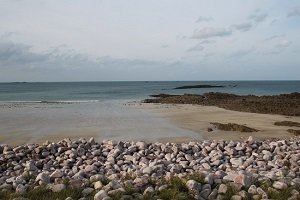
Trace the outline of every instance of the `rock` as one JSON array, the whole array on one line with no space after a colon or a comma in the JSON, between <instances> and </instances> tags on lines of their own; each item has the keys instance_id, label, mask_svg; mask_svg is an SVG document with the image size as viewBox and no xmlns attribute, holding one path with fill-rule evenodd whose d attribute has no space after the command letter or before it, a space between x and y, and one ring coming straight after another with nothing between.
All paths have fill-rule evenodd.
<instances>
[{"instance_id":1,"label":"rock","mask_svg":"<svg viewBox=\"0 0 300 200\"><path fill-rule=\"evenodd\" d=\"M98 181L94 183L94 189L97 190L101 189L103 186L102 182L100 181Z\"/></svg>"},{"instance_id":2,"label":"rock","mask_svg":"<svg viewBox=\"0 0 300 200\"><path fill-rule=\"evenodd\" d=\"M218 189L218 193L221 194L226 194L226 193L228 189L228 188L225 184L221 184Z\"/></svg>"},{"instance_id":3,"label":"rock","mask_svg":"<svg viewBox=\"0 0 300 200\"><path fill-rule=\"evenodd\" d=\"M64 200L73 200L73 198L72 197L68 197Z\"/></svg>"},{"instance_id":4,"label":"rock","mask_svg":"<svg viewBox=\"0 0 300 200\"><path fill-rule=\"evenodd\" d=\"M85 168L85 172L90 172L97 169L98 168L94 165L87 165Z\"/></svg>"},{"instance_id":5,"label":"rock","mask_svg":"<svg viewBox=\"0 0 300 200\"><path fill-rule=\"evenodd\" d=\"M231 164L237 166L241 166L243 164L243 160L240 158L231 158L230 161Z\"/></svg>"},{"instance_id":6,"label":"rock","mask_svg":"<svg viewBox=\"0 0 300 200\"><path fill-rule=\"evenodd\" d=\"M27 189L26 188L23 184L19 184L16 188L16 193L21 194L22 194L26 193Z\"/></svg>"},{"instance_id":7,"label":"rock","mask_svg":"<svg viewBox=\"0 0 300 200\"><path fill-rule=\"evenodd\" d=\"M27 161L26 164L26 166L25 166L28 171L37 171L38 169L35 165L33 161Z\"/></svg>"},{"instance_id":8,"label":"rock","mask_svg":"<svg viewBox=\"0 0 300 200\"><path fill-rule=\"evenodd\" d=\"M137 142L136 145L139 149L140 150L145 150L147 146L148 145L144 142Z\"/></svg>"},{"instance_id":9,"label":"rock","mask_svg":"<svg viewBox=\"0 0 300 200\"><path fill-rule=\"evenodd\" d=\"M286 183L278 181L277 181L273 183L273 187L276 189L283 190L281 189L286 189L288 187Z\"/></svg>"},{"instance_id":10,"label":"rock","mask_svg":"<svg viewBox=\"0 0 300 200\"><path fill-rule=\"evenodd\" d=\"M211 190L209 189L205 189L200 192L200 196L204 198L205 199L207 199L211 192Z\"/></svg>"},{"instance_id":11,"label":"rock","mask_svg":"<svg viewBox=\"0 0 300 200\"><path fill-rule=\"evenodd\" d=\"M86 188L82 190L82 194L83 196L87 196L91 194L94 190L93 188Z\"/></svg>"},{"instance_id":12,"label":"rock","mask_svg":"<svg viewBox=\"0 0 300 200\"><path fill-rule=\"evenodd\" d=\"M194 180L188 180L186 183L186 187L187 187L189 191L195 194L199 194L199 193L201 190L201 183L199 183Z\"/></svg>"},{"instance_id":13,"label":"rock","mask_svg":"<svg viewBox=\"0 0 300 200\"><path fill-rule=\"evenodd\" d=\"M144 190L143 195L145 195L153 193L155 191L153 187L150 186L148 187Z\"/></svg>"},{"instance_id":14,"label":"rock","mask_svg":"<svg viewBox=\"0 0 300 200\"><path fill-rule=\"evenodd\" d=\"M210 195L208 196L208 200L215 200L216 199L218 194L218 190L217 189L213 189Z\"/></svg>"},{"instance_id":15,"label":"rock","mask_svg":"<svg viewBox=\"0 0 300 200\"><path fill-rule=\"evenodd\" d=\"M54 192L60 192L65 189L66 189L66 185L64 184L56 184L51 186L50 185L50 189Z\"/></svg>"},{"instance_id":16,"label":"rock","mask_svg":"<svg viewBox=\"0 0 300 200\"><path fill-rule=\"evenodd\" d=\"M102 200L108 197L109 197L106 192L107 191L101 190L95 194L94 199L95 200Z\"/></svg>"},{"instance_id":17,"label":"rock","mask_svg":"<svg viewBox=\"0 0 300 200\"><path fill-rule=\"evenodd\" d=\"M257 194L257 187L255 185L251 185L248 190L248 193L253 194Z\"/></svg>"},{"instance_id":18,"label":"rock","mask_svg":"<svg viewBox=\"0 0 300 200\"><path fill-rule=\"evenodd\" d=\"M242 200L242 197L238 195L233 195L231 198L231 200Z\"/></svg>"},{"instance_id":19,"label":"rock","mask_svg":"<svg viewBox=\"0 0 300 200\"><path fill-rule=\"evenodd\" d=\"M108 195L112 195L110 196L118 194L122 194L126 192L124 188L119 188L117 189L108 191Z\"/></svg>"},{"instance_id":20,"label":"rock","mask_svg":"<svg viewBox=\"0 0 300 200\"><path fill-rule=\"evenodd\" d=\"M44 183L46 184L50 183L50 179L49 175L43 172L39 174L38 175L35 180L37 182L41 181L39 182Z\"/></svg>"},{"instance_id":21,"label":"rock","mask_svg":"<svg viewBox=\"0 0 300 200\"><path fill-rule=\"evenodd\" d=\"M234 183L240 184L246 187L249 187L251 185L252 179L250 176L243 174L239 175L237 175L234 179Z\"/></svg>"},{"instance_id":22,"label":"rock","mask_svg":"<svg viewBox=\"0 0 300 200\"><path fill-rule=\"evenodd\" d=\"M143 174L152 174L153 170L153 168L151 167L147 167L143 169Z\"/></svg>"},{"instance_id":23,"label":"rock","mask_svg":"<svg viewBox=\"0 0 300 200\"><path fill-rule=\"evenodd\" d=\"M60 170L56 170L49 176L52 178L60 178L64 176L64 173Z\"/></svg>"},{"instance_id":24,"label":"rock","mask_svg":"<svg viewBox=\"0 0 300 200\"><path fill-rule=\"evenodd\" d=\"M83 182L82 181L77 179L74 179L69 181L69 186L74 189L74 188L77 189L81 189L81 188L83 184Z\"/></svg>"},{"instance_id":25,"label":"rock","mask_svg":"<svg viewBox=\"0 0 300 200\"><path fill-rule=\"evenodd\" d=\"M91 144L95 144L95 140L94 137L91 137L88 142Z\"/></svg>"},{"instance_id":26,"label":"rock","mask_svg":"<svg viewBox=\"0 0 300 200\"><path fill-rule=\"evenodd\" d=\"M163 185L159 187L158 190L159 191L161 192L162 191L167 189L168 187L168 185Z\"/></svg>"}]
</instances>

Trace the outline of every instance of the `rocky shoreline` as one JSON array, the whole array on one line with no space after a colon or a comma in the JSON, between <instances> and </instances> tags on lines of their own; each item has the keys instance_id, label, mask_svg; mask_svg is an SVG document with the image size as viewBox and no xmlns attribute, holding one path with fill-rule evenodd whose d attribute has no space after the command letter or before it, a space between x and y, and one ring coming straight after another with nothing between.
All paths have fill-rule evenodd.
<instances>
[{"instance_id":1,"label":"rocky shoreline","mask_svg":"<svg viewBox=\"0 0 300 200\"><path fill-rule=\"evenodd\" d=\"M208 106L215 106L226 109L231 110L237 111L257 113L270 114L277 114L289 116L300 116L300 93L283 94L279 95L269 96L242 95L229 94L225 93L219 93L211 92L209 93L205 93L202 95L191 94L177 95L163 94L155 95L151 95L151 97L155 97L155 99L147 99L142 102L147 103L154 103L177 104L194 104Z\"/></svg>"},{"instance_id":2,"label":"rocky shoreline","mask_svg":"<svg viewBox=\"0 0 300 200\"><path fill-rule=\"evenodd\" d=\"M0 199L92 199L96 200L123 199L229 199L237 200L242 199L287 199L291 200L300 198L300 139L295 137L289 140L257 141L250 137L245 141L212 141L192 142L184 144L166 143L125 142L105 141L98 143L92 138L88 140L84 139L73 141L66 139L56 143L52 143L48 141L43 144L31 144L16 146L0 145Z\"/></svg>"}]
</instances>

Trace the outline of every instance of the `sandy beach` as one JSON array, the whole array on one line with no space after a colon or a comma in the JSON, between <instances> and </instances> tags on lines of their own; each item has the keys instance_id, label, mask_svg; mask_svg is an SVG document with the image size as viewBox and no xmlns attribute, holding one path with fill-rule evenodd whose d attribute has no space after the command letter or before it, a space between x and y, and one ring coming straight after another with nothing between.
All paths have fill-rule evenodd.
<instances>
[{"instance_id":1,"label":"sandy beach","mask_svg":"<svg viewBox=\"0 0 300 200\"><path fill-rule=\"evenodd\" d=\"M93 137L98 141L110 139L115 140L122 140L126 141L131 140L141 140L149 142L157 142L161 141L174 142L186 142L192 140L198 140L202 139L201 134L185 129L180 128L166 120L158 114L152 113L145 110L135 108L130 106L126 106L127 101L112 101L108 102L86 103L66 103L62 104L54 103L9 103L1 104L0 109L0 143L4 143L14 145L28 143L42 143L47 140L55 142L67 138L76 139Z\"/></svg>"},{"instance_id":2,"label":"sandy beach","mask_svg":"<svg viewBox=\"0 0 300 200\"><path fill-rule=\"evenodd\" d=\"M131 106L142 109L148 110L149 112L158 114L172 123L181 128L197 132L202 135L203 139L216 140L238 140L247 138L251 135L257 139L290 138L294 135L286 131L291 127L281 126L275 126L273 122L286 120L300 123L300 117L294 117L270 114L262 114L242 112L227 110L213 106L206 106L186 104L164 104L143 103L139 104L131 104ZM228 123L234 123L247 126L259 130L258 132L243 133L235 131L224 131L215 129L211 122ZM213 132L208 132L207 128L212 128ZM292 129L298 129L300 128L294 127Z\"/></svg>"}]
</instances>

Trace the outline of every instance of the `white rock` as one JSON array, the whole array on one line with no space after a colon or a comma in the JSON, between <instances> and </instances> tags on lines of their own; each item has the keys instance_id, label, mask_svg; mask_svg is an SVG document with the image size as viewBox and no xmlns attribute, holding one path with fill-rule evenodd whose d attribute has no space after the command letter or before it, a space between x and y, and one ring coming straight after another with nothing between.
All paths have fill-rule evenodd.
<instances>
[{"instance_id":1,"label":"white rock","mask_svg":"<svg viewBox=\"0 0 300 200\"><path fill-rule=\"evenodd\" d=\"M201 183L199 183L194 180L189 180L186 182L186 186L189 190L190 191L193 193L198 194L201 190Z\"/></svg>"},{"instance_id":2,"label":"white rock","mask_svg":"<svg viewBox=\"0 0 300 200\"><path fill-rule=\"evenodd\" d=\"M50 186L50 187L53 192L59 192L65 189L66 189L66 185L62 184L57 184Z\"/></svg>"},{"instance_id":3,"label":"white rock","mask_svg":"<svg viewBox=\"0 0 300 200\"><path fill-rule=\"evenodd\" d=\"M107 197L108 197L107 193L105 192L107 191L101 190L95 194L94 199L95 200L102 200Z\"/></svg>"},{"instance_id":4,"label":"white rock","mask_svg":"<svg viewBox=\"0 0 300 200\"><path fill-rule=\"evenodd\" d=\"M45 184L50 183L50 179L49 175L43 172L39 174L37 175L39 176L37 176L35 181L37 182L40 181L43 183L47 183Z\"/></svg>"},{"instance_id":5,"label":"white rock","mask_svg":"<svg viewBox=\"0 0 300 200\"><path fill-rule=\"evenodd\" d=\"M94 189L98 190L102 188L103 186L102 182L100 181L98 181L94 183Z\"/></svg>"},{"instance_id":6,"label":"white rock","mask_svg":"<svg viewBox=\"0 0 300 200\"><path fill-rule=\"evenodd\" d=\"M221 194L225 194L227 192L228 188L225 184L221 184L218 189L218 193Z\"/></svg>"},{"instance_id":7,"label":"white rock","mask_svg":"<svg viewBox=\"0 0 300 200\"><path fill-rule=\"evenodd\" d=\"M58 170L56 170L49 176L52 178L60 178L64 176L64 173L60 170L56 169Z\"/></svg>"},{"instance_id":8,"label":"white rock","mask_svg":"<svg viewBox=\"0 0 300 200\"><path fill-rule=\"evenodd\" d=\"M140 142L142 141L138 142L137 141L136 145L139 149L140 150L145 150L147 146L148 145L144 142Z\"/></svg>"},{"instance_id":9,"label":"white rock","mask_svg":"<svg viewBox=\"0 0 300 200\"><path fill-rule=\"evenodd\" d=\"M279 181L277 181L273 183L273 187L276 189L283 190L281 189L286 189L288 187L287 184Z\"/></svg>"}]
</instances>

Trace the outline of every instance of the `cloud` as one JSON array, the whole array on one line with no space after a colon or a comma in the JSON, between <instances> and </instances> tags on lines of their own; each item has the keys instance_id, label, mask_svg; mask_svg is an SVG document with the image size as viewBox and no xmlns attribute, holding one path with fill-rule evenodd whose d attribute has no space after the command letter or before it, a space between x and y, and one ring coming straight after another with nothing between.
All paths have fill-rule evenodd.
<instances>
[{"instance_id":1,"label":"cloud","mask_svg":"<svg viewBox=\"0 0 300 200\"><path fill-rule=\"evenodd\" d=\"M232 34L232 32L233 31L222 28L216 28L206 27L198 30L194 30L194 32L191 38L196 39L205 39L215 37L221 37L228 36Z\"/></svg>"},{"instance_id":2,"label":"cloud","mask_svg":"<svg viewBox=\"0 0 300 200\"><path fill-rule=\"evenodd\" d=\"M199 51L203 51L204 49L204 48L200 42L199 44L198 44L191 48L186 51L188 52Z\"/></svg>"},{"instance_id":3,"label":"cloud","mask_svg":"<svg viewBox=\"0 0 300 200\"><path fill-rule=\"evenodd\" d=\"M78 53L74 50L63 51L61 47L54 48L45 53L46 52L33 52L31 46L23 44L10 42L0 41L0 69L12 69L26 71L41 71L48 70L52 71L59 70L87 69L115 68L138 67L142 67L164 65L164 62L146 60L140 59L133 59L113 58L108 56L92 59L87 55ZM62 47L66 47L63 44Z\"/></svg>"},{"instance_id":4,"label":"cloud","mask_svg":"<svg viewBox=\"0 0 300 200\"><path fill-rule=\"evenodd\" d=\"M265 41L268 41L276 39L285 37L285 34L280 34L282 35L274 35L265 39Z\"/></svg>"},{"instance_id":5,"label":"cloud","mask_svg":"<svg viewBox=\"0 0 300 200\"><path fill-rule=\"evenodd\" d=\"M259 23L265 21L268 15L266 14L254 14L252 15L248 18L254 21L254 22Z\"/></svg>"},{"instance_id":6,"label":"cloud","mask_svg":"<svg viewBox=\"0 0 300 200\"><path fill-rule=\"evenodd\" d=\"M217 42L214 40L204 40L199 43L200 44L213 44Z\"/></svg>"},{"instance_id":7,"label":"cloud","mask_svg":"<svg viewBox=\"0 0 300 200\"><path fill-rule=\"evenodd\" d=\"M47 55L39 54L35 53L31 51L31 47L27 45L9 42L0 42L0 66L4 67L13 66L23 66L29 64L31 65L40 62L47 60L48 56Z\"/></svg>"},{"instance_id":8,"label":"cloud","mask_svg":"<svg viewBox=\"0 0 300 200\"><path fill-rule=\"evenodd\" d=\"M246 23L237 24L233 25L233 29L234 28L237 30L244 32L249 31L252 27L253 26L251 22L244 22Z\"/></svg>"},{"instance_id":9,"label":"cloud","mask_svg":"<svg viewBox=\"0 0 300 200\"><path fill-rule=\"evenodd\" d=\"M300 15L300 8L294 8L294 9L288 12L287 16L288 18L291 17L299 17Z\"/></svg>"},{"instance_id":10,"label":"cloud","mask_svg":"<svg viewBox=\"0 0 300 200\"><path fill-rule=\"evenodd\" d=\"M270 26L274 25L278 20L277 19L273 19L270 23Z\"/></svg>"},{"instance_id":11,"label":"cloud","mask_svg":"<svg viewBox=\"0 0 300 200\"><path fill-rule=\"evenodd\" d=\"M278 54L282 52L289 47L292 43L291 41L285 39L281 39L283 40L278 41L272 48L263 52L262 53L262 54L269 55L274 54Z\"/></svg>"},{"instance_id":12,"label":"cloud","mask_svg":"<svg viewBox=\"0 0 300 200\"><path fill-rule=\"evenodd\" d=\"M213 20L214 19L210 17L206 17L200 16L196 21L197 23L202 22L208 22Z\"/></svg>"},{"instance_id":13,"label":"cloud","mask_svg":"<svg viewBox=\"0 0 300 200\"><path fill-rule=\"evenodd\" d=\"M165 44L161 45L161 48L168 48L170 46L168 45Z\"/></svg>"},{"instance_id":14,"label":"cloud","mask_svg":"<svg viewBox=\"0 0 300 200\"><path fill-rule=\"evenodd\" d=\"M278 42L275 46L275 48L283 49L288 47L293 43L290 41L286 40L282 40Z\"/></svg>"},{"instance_id":15,"label":"cloud","mask_svg":"<svg viewBox=\"0 0 300 200\"><path fill-rule=\"evenodd\" d=\"M233 53L228 57L230 58L240 58L248 55L253 52L254 52L254 49L252 48L250 49L245 49L239 50Z\"/></svg>"}]
</instances>

